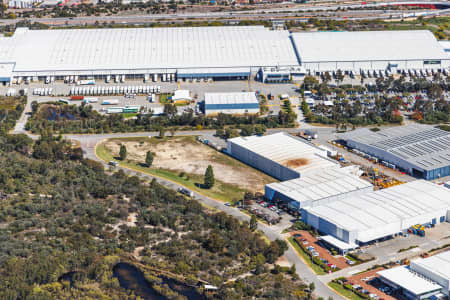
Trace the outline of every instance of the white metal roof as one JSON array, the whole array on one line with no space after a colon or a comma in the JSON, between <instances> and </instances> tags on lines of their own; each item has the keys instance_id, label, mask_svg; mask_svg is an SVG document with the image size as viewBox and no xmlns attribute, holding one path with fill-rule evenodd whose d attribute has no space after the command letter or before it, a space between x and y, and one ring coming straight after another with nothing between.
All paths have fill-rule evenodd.
<instances>
[{"instance_id":1,"label":"white metal roof","mask_svg":"<svg viewBox=\"0 0 450 300\"><path fill-rule=\"evenodd\" d=\"M235 104L250 103L254 103L258 104L259 103L256 96L255 92L232 92L228 93L205 93L204 98L205 96L205 104Z\"/></svg>"},{"instance_id":2,"label":"white metal roof","mask_svg":"<svg viewBox=\"0 0 450 300\"><path fill-rule=\"evenodd\" d=\"M318 200L366 188L373 187L368 181L363 180L347 171L345 169L333 168L329 168L308 174L308 176L303 177L282 182L278 182L269 184L267 186L287 196L301 204L302 202Z\"/></svg>"},{"instance_id":3,"label":"white metal roof","mask_svg":"<svg viewBox=\"0 0 450 300\"><path fill-rule=\"evenodd\" d=\"M401 266L377 272L381 276L387 279L397 285L411 292L416 295L422 295L431 292L439 290L443 288L439 285L418 275L418 274L408 269L404 266Z\"/></svg>"},{"instance_id":4,"label":"white metal roof","mask_svg":"<svg viewBox=\"0 0 450 300\"><path fill-rule=\"evenodd\" d=\"M190 96L190 91L188 90L175 90L173 95L172 98L173 101L182 100L191 100L192 98Z\"/></svg>"},{"instance_id":5,"label":"white metal roof","mask_svg":"<svg viewBox=\"0 0 450 300\"><path fill-rule=\"evenodd\" d=\"M308 212L332 223L339 227L349 231L357 231L357 235L356 239L362 242L368 242L386 236L391 235L418 223L425 222L422 217L425 216L430 217L425 221L431 221L431 217L437 217L437 213L443 212L444 216L450 208L450 190L442 186L423 180L418 180L389 188L354 196L313 207L309 207L305 208Z\"/></svg>"},{"instance_id":6,"label":"white metal roof","mask_svg":"<svg viewBox=\"0 0 450 300\"><path fill-rule=\"evenodd\" d=\"M414 164L423 169L428 170L448 166L450 165L450 132L435 128L432 126L416 124L412 125L393 127L374 132L367 128L361 128L343 135L343 139L350 140L386 151L399 158Z\"/></svg>"},{"instance_id":7,"label":"white metal roof","mask_svg":"<svg viewBox=\"0 0 450 300\"><path fill-rule=\"evenodd\" d=\"M272 161L300 172L306 172L330 167L334 167L339 164L329 159L328 160L326 151L289 134L285 133L276 133L271 135L261 136L238 137L229 140L229 142L236 144ZM295 161L300 161L304 163L296 164Z\"/></svg>"},{"instance_id":8,"label":"white metal roof","mask_svg":"<svg viewBox=\"0 0 450 300\"><path fill-rule=\"evenodd\" d=\"M414 268L414 264L420 266L448 281L450 280L450 249L449 251L443 252L424 259L419 259L411 261L411 268Z\"/></svg>"},{"instance_id":9,"label":"white metal roof","mask_svg":"<svg viewBox=\"0 0 450 300\"><path fill-rule=\"evenodd\" d=\"M333 245L341 250L349 250L359 248L357 247L359 246L354 243L347 243L340 240L330 235L324 235L326 236L321 236L320 239L325 241L332 245Z\"/></svg>"},{"instance_id":10,"label":"white metal roof","mask_svg":"<svg viewBox=\"0 0 450 300\"><path fill-rule=\"evenodd\" d=\"M15 71L76 70L108 70L186 68L207 68L294 65L298 65L297 58L290 41L288 31L273 31L260 26L226 26L224 27L190 27L168 28L136 28L90 29L39 30L31 30L18 28L12 38L2 38L0 45L0 62L7 61L13 59L16 63Z\"/></svg>"},{"instance_id":11,"label":"white metal roof","mask_svg":"<svg viewBox=\"0 0 450 300\"><path fill-rule=\"evenodd\" d=\"M450 57L450 41L439 41L439 43L442 47L449 57Z\"/></svg>"},{"instance_id":12,"label":"white metal roof","mask_svg":"<svg viewBox=\"0 0 450 300\"><path fill-rule=\"evenodd\" d=\"M292 34L293 40L299 56L302 63L307 62L352 61L391 60L428 59L448 59L447 55L432 33L425 30L415 30L411 31L381 31L339 32L300 32Z\"/></svg>"}]
</instances>

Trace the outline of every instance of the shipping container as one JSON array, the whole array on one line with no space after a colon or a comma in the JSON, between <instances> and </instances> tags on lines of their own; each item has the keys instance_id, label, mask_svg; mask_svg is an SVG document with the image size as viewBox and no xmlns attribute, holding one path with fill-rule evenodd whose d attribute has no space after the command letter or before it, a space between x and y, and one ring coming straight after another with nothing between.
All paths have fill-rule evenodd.
<instances>
[{"instance_id":1,"label":"shipping container","mask_svg":"<svg viewBox=\"0 0 450 300\"><path fill-rule=\"evenodd\" d=\"M72 100L84 100L84 96L76 95L74 95L69 98Z\"/></svg>"}]
</instances>

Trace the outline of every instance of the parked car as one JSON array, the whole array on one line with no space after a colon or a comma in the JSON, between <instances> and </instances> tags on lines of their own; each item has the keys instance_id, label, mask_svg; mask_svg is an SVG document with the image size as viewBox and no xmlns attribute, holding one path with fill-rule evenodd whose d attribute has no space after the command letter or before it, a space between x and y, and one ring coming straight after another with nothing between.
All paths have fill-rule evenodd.
<instances>
[{"instance_id":1,"label":"parked car","mask_svg":"<svg viewBox=\"0 0 450 300\"><path fill-rule=\"evenodd\" d=\"M353 261L348 259L346 262L348 265L353 265L356 263Z\"/></svg>"},{"instance_id":2,"label":"parked car","mask_svg":"<svg viewBox=\"0 0 450 300\"><path fill-rule=\"evenodd\" d=\"M118 165L118 162L114 161L109 161L108 165L115 167L119 166Z\"/></svg>"},{"instance_id":3,"label":"parked car","mask_svg":"<svg viewBox=\"0 0 450 300\"><path fill-rule=\"evenodd\" d=\"M192 197L194 196L194 193L191 191L185 188L180 188L179 187L178 192L187 196Z\"/></svg>"}]
</instances>

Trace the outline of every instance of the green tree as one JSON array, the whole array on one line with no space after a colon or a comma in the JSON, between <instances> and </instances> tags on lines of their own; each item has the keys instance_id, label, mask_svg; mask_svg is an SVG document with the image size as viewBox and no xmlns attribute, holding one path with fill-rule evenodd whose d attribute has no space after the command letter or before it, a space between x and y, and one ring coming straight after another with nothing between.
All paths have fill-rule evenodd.
<instances>
[{"instance_id":1,"label":"green tree","mask_svg":"<svg viewBox=\"0 0 450 300\"><path fill-rule=\"evenodd\" d=\"M165 128L164 127L160 127L159 132L159 136L160 138L164 138L165 136Z\"/></svg>"},{"instance_id":2,"label":"green tree","mask_svg":"<svg viewBox=\"0 0 450 300\"><path fill-rule=\"evenodd\" d=\"M257 219L255 215L252 215L250 221L249 227L251 231L255 231L257 228L258 222L257 224Z\"/></svg>"},{"instance_id":3,"label":"green tree","mask_svg":"<svg viewBox=\"0 0 450 300\"><path fill-rule=\"evenodd\" d=\"M228 139L234 138L239 136L239 131L235 129L229 128L230 127L226 128L225 133L225 138Z\"/></svg>"},{"instance_id":4,"label":"green tree","mask_svg":"<svg viewBox=\"0 0 450 300\"><path fill-rule=\"evenodd\" d=\"M126 146L122 144L120 147L119 156L122 161L126 159L127 155L127 151Z\"/></svg>"},{"instance_id":5,"label":"green tree","mask_svg":"<svg viewBox=\"0 0 450 300\"><path fill-rule=\"evenodd\" d=\"M301 104L301 108L303 112L304 115L306 115L310 113L310 109L308 104L307 104L305 100L303 100Z\"/></svg>"},{"instance_id":6,"label":"green tree","mask_svg":"<svg viewBox=\"0 0 450 300\"><path fill-rule=\"evenodd\" d=\"M153 153L151 151L147 151L146 155L145 162L148 168L149 167L152 165L154 157L153 158Z\"/></svg>"},{"instance_id":7,"label":"green tree","mask_svg":"<svg viewBox=\"0 0 450 300\"><path fill-rule=\"evenodd\" d=\"M208 189L212 188L214 186L215 182L215 180L212 166L210 165L208 165L208 166L205 173L204 178L204 187Z\"/></svg>"},{"instance_id":8,"label":"green tree","mask_svg":"<svg viewBox=\"0 0 450 300\"><path fill-rule=\"evenodd\" d=\"M313 293L315 289L315 283L313 282L312 281L309 285L309 289L311 293Z\"/></svg>"},{"instance_id":9,"label":"green tree","mask_svg":"<svg viewBox=\"0 0 450 300\"><path fill-rule=\"evenodd\" d=\"M311 76L305 76L303 82L304 88L307 90L311 89L313 87L319 83L317 79L315 77Z\"/></svg>"},{"instance_id":10,"label":"green tree","mask_svg":"<svg viewBox=\"0 0 450 300\"><path fill-rule=\"evenodd\" d=\"M223 129L219 128L218 130L217 128L215 135L219 137L223 137L225 133Z\"/></svg>"}]
</instances>

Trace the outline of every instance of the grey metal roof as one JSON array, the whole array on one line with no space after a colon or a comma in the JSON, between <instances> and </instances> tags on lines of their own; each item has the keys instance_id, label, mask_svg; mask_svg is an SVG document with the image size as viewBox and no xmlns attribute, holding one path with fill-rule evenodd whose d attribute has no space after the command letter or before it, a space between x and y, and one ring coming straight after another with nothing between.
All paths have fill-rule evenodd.
<instances>
[{"instance_id":1,"label":"grey metal roof","mask_svg":"<svg viewBox=\"0 0 450 300\"><path fill-rule=\"evenodd\" d=\"M374 132L367 128L363 128L347 133L342 137L346 140L350 140L386 151L425 170L430 170L450 165L450 132L435 128L431 126L414 124L405 126L393 127Z\"/></svg>"},{"instance_id":2,"label":"grey metal roof","mask_svg":"<svg viewBox=\"0 0 450 300\"><path fill-rule=\"evenodd\" d=\"M425 30L414 30L410 31L376 31L344 32L303 32L293 33L292 37L301 62L354 61L387 60L442 59L448 59L447 55L432 33Z\"/></svg>"},{"instance_id":3,"label":"grey metal roof","mask_svg":"<svg viewBox=\"0 0 450 300\"><path fill-rule=\"evenodd\" d=\"M8 40L4 45L0 45L0 62L13 59L16 63L15 71L90 70L106 70L199 68L239 68L257 66L298 65L298 61L287 31L273 31L260 26L225 26L218 27L145 28L83 29L45 30L30 30L22 28L17 29L13 37L1 39L2 43Z\"/></svg>"}]
</instances>

